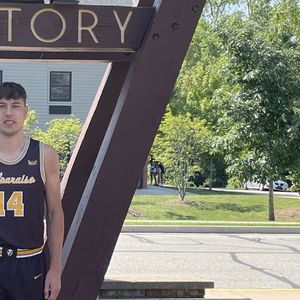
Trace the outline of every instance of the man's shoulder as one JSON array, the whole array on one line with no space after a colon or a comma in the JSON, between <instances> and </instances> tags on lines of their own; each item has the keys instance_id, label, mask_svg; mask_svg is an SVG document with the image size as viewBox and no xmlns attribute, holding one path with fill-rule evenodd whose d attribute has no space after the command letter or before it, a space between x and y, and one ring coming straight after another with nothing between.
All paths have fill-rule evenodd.
<instances>
[{"instance_id":1,"label":"man's shoulder","mask_svg":"<svg viewBox=\"0 0 300 300\"><path fill-rule=\"evenodd\" d=\"M57 152L54 148L54 147L48 144L41 141L37 140L33 138L31 138L32 143L34 143L39 144L41 148L44 153L44 156L46 160L49 157L54 157L58 156Z\"/></svg>"},{"instance_id":2,"label":"man's shoulder","mask_svg":"<svg viewBox=\"0 0 300 300\"><path fill-rule=\"evenodd\" d=\"M45 150L45 151L56 152L56 151L52 146L48 144L33 138L30 138L32 142L33 143L37 143L41 145Z\"/></svg>"},{"instance_id":3,"label":"man's shoulder","mask_svg":"<svg viewBox=\"0 0 300 300\"><path fill-rule=\"evenodd\" d=\"M57 152L51 145L47 144L43 144L45 156L47 157L48 156L52 157L55 156L55 157L59 155L58 154Z\"/></svg>"},{"instance_id":4,"label":"man's shoulder","mask_svg":"<svg viewBox=\"0 0 300 300\"><path fill-rule=\"evenodd\" d=\"M47 176L52 173L54 173L58 171L59 169L59 158L58 154L54 148L50 145L46 144L43 144L44 152L44 164L46 175Z\"/></svg>"}]
</instances>

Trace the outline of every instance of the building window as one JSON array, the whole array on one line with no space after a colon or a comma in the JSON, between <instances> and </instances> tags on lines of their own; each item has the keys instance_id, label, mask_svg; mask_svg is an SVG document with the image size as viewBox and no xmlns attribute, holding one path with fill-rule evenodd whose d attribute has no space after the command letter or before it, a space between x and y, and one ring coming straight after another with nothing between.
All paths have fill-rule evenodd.
<instances>
[{"instance_id":1,"label":"building window","mask_svg":"<svg viewBox=\"0 0 300 300\"><path fill-rule=\"evenodd\" d=\"M51 105L49 107L49 114L70 114L72 113L72 109L71 106L67 106L61 105L57 106Z\"/></svg>"},{"instance_id":2,"label":"building window","mask_svg":"<svg viewBox=\"0 0 300 300\"><path fill-rule=\"evenodd\" d=\"M4 82L3 81L3 72L4 71L0 70L0 83Z\"/></svg>"},{"instance_id":3,"label":"building window","mask_svg":"<svg viewBox=\"0 0 300 300\"><path fill-rule=\"evenodd\" d=\"M71 83L72 79L71 72L67 72L51 71L50 74L50 101L53 102L71 102Z\"/></svg>"}]
</instances>

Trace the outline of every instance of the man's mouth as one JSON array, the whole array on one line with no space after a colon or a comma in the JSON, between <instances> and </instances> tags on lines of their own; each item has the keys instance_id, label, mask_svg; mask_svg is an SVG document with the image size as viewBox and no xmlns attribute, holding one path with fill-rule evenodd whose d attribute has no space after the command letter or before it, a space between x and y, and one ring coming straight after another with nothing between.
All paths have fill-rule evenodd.
<instances>
[{"instance_id":1,"label":"man's mouth","mask_svg":"<svg viewBox=\"0 0 300 300\"><path fill-rule=\"evenodd\" d=\"M15 124L14 123L14 121L12 120L8 120L4 121L4 124L9 125Z\"/></svg>"}]
</instances>

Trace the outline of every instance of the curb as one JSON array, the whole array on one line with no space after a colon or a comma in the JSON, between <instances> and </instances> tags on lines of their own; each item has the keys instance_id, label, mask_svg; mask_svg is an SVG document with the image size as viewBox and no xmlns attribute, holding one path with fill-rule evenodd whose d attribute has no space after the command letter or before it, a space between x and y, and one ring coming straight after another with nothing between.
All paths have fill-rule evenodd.
<instances>
[{"instance_id":1,"label":"curb","mask_svg":"<svg viewBox=\"0 0 300 300\"><path fill-rule=\"evenodd\" d=\"M124 225L121 232L124 233L186 233L253 233L276 234L300 234L300 227L268 227L260 226L254 227L230 226L224 227L226 226L176 226L168 225L164 226L146 225Z\"/></svg>"}]
</instances>

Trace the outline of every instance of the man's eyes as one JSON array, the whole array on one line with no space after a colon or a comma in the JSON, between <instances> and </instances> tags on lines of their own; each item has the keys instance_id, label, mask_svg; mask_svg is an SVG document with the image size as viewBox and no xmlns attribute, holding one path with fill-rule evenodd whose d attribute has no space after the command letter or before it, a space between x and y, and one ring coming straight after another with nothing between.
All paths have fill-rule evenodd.
<instances>
[{"instance_id":1,"label":"man's eyes","mask_svg":"<svg viewBox=\"0 0 300 300\"><path fill-rule=\"evenodd\" d=\"M12 104L12 106L10 107L15 108L19 108L22 106L19 104ZM0 108L6 108L7 106L8 105L2 104L0 102Z\"/></svg>"}]
</instances>

